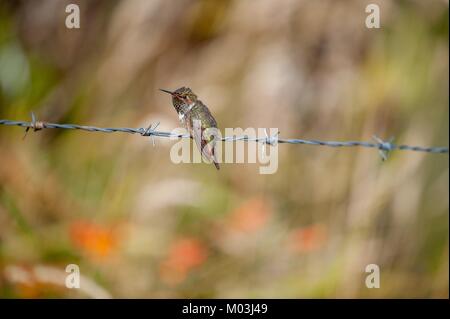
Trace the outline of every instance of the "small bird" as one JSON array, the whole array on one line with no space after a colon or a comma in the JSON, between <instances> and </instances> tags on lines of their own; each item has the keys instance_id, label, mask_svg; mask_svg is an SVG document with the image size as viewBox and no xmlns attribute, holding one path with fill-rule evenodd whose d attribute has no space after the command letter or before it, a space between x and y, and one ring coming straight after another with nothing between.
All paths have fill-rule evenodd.
<instances>
[{"instance_id":1,"label":"small bird","mask_svg":"<svg viewBox=\"0 0 450 319\"><path fill-rule=\"evenodd\" d=\"M215 149L216 142L213 136L205 136L204 131L209 128L217 128L217 123L206 105L201 102L190 88L182 87L174 91L171 91L163 89L160 90L171 95L173 105L178 114L180 122L189 132L191 136L194 140L202 156L208 160L213 162L218 171L220 168Z\"/></svg>"}]
</instances>

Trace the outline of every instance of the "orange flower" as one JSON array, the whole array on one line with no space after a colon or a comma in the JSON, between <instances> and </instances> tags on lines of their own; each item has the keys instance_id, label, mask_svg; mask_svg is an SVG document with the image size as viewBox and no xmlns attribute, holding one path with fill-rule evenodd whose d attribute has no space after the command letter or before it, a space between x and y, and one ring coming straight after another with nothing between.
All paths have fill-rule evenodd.
<instances>
[{"instance_id":1,"label":"orange flower","mask_svg":"<svg viewBox=\"0 0 450 319\"><path fill-rule=\"evenodd\" d=\"M244 232L253 232L258 230L264 226L267 222L270 215L269 205L266 201L260 198L254 198L245 202L235 209L231 214L229 222L230 226L232 229Z\"/></svg>"},{"instance_id":2,"label":"orange flower","mask_svg":"<svg viewBox=\"0 0 450 319\"><path fill-rule=\"evenodd\" d=\"M86 221L76 221L70 227L70 236L71 240L75 246L85 252L92 257L102 259L110 256L112 252L117 245L116 237L112 228L109 228Z\"/></svg>"},{"instance_id":3,"label":"orange flower","mask_svg":"<svg viewBox=\"0 0 450 319\"><path fill-rule=\"evenodd\" d=\"M169 284L176 284L184 281L190 271L195 268L203 264L207 258L207 249L202 242L194 238L180 238L173 243L169 249L169 253L166 259L161 263L160 273L164 281Z\"/></svg>"},{"instance_id":4,"label":"orange flower","mask_svg":"<svg viewBox=\"0 0 450 319\"><path fill-rule=\"evenodd\" d=\"M290 234L289 239L289 245L292 251L299 252L309 252L317 250L321 248L324 244L326 240L327 235L326 230L324 226L320 224L316 224L305 227L296 229Z\"/></svg>"}]
</instances>

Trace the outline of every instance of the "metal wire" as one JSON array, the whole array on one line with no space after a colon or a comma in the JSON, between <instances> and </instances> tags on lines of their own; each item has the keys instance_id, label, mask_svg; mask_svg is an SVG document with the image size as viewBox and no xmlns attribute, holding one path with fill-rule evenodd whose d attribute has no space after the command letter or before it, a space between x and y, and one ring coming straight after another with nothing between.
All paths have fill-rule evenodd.
<instances>
[{"instance_id":1,"label":"metal wire","mask_svg":"<svg viewBox=\"0 0 450 319\"><path fill-rule=\"evenodd\" d=\"M333 147L357 147L374 148L378 149L383 160L386 160L389 152L394 150L423 152L432 153L449 153L448 147L427 147L404 145L397 145L392 143L392 139L388 141L384 141L376 136L372 136L375 142L353 141L328 141L301 139L288 139L278 138L278 133L272 136L269 136L266 129L266 137L234 136L222 137L221 140L226 142L233 141L250 141L263 143L263 145L276 145L277 143L286 144L298 144ZM27 133L31 128L34 132L43 129L70 129L87 131L92 132L96 132L109 133L118 132L134 134L139 134L143 136L171 138L191 138L190 134L175 134L170 132L158 131L156 129L160 123L157 123L146 128L130 128L126 127L112 128L106 128L73 124L60 124L37 121L33 112L31 122L0 119L0 125L25 127Z\"/></svg>"}]
</instances>

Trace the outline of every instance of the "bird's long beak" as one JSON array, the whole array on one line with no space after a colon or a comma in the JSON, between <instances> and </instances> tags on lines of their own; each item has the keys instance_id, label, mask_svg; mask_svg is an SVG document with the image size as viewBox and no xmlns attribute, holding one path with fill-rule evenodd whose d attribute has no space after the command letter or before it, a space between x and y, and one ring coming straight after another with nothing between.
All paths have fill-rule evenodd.
<instances>
[{"instance_id":1,"label":"bird's long beak","mask_svg":"<svg viewBox=\"0 0 450 319\"><path fill-rule=\"evenodd\" d=\"M174 92L167 90L163 89L159 89L160 91L173 95L174 93Z\"/></svg>"}]
</instances>

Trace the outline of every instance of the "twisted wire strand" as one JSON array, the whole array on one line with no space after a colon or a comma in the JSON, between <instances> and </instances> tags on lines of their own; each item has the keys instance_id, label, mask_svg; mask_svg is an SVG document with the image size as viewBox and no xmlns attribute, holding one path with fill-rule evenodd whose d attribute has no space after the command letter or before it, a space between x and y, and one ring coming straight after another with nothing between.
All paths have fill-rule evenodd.
<instances>
[{"instance_id":1,"label":"twisted wire strand","mask_svg":"<svg viewBox=\"0 0 450 319\"><path fill-rule=\"evenodd\" d=\"M265 144L274 145L278 143L283 144L298 144L318 146L337 147L356 147L375 148L379 150L383 159L386 159L388 152L395 150L434 153L449 153L448 147L427 147L404 145L398 145L394 144L390 141L386 142L375 136L374 137L375 142L353 141L330 141L299 139L288 139L278 138L278 134L272 136L268 136L266 131L266 137L232 136L222 137L221 140L225 142L234 141L259 142ZM34 131L45 129L70 129L94 132L111 133L118 132L134 134L138 134L145 136L168 138L191 138L190 134L178 134L162 131L157 131L156 128L159 123L154 126L151 125L147 128L130 128L126 127L106 128L91 126L72 124L60 124L37 121L33 113L31 122L0 119L0 125L25 127L27 132L30 128Z\"/></svg>"}]
</instances>

